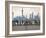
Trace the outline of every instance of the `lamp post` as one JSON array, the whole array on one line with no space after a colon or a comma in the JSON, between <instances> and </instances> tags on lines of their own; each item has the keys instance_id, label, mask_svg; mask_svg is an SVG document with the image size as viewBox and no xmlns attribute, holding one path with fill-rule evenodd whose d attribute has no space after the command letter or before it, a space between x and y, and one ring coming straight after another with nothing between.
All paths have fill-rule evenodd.
<instances>
[{"instance_id":1,"label":"lamp post","mask_svg":"<svg viewBox=\"0 0 46 38\"><path fill-rule=\"evenodd\" d=\"M33 15L33 11L32 14L32 25L34 22Z\"/></svg>"},{"instance_id":2,"label":"lamp post","mask_svg":"<svg viewBox=\"0 0 46 38\"><path fill-rule=\"evenodd\" d=\"M22 9L22 26L23 24L23 7Z\"/></svg>"}]
</instances>

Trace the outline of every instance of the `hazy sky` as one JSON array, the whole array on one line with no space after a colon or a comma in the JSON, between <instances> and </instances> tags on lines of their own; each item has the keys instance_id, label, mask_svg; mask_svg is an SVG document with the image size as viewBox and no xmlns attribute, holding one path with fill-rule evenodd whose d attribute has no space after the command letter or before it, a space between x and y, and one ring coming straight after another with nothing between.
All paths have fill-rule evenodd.
<instances>
[{"instance_id":1,"label":"hazy sky","mask_svg":"<svg viewBox=\"0 0 46 38\"><path fill-rule=\"evenodd\" d=\"M34 15L37 15L39 11L40 14L40 7L29 7L31 8L27 7L28 8L24 7L23 10L23 15L26 16L26 14L28 19L30 13L31 15L33 11ZM13 14L14 17L18 16L22 16L22 7L19 7L13 6L12 11L13 9L13 12L14 16Z\"/></svg>"}]
</instances>

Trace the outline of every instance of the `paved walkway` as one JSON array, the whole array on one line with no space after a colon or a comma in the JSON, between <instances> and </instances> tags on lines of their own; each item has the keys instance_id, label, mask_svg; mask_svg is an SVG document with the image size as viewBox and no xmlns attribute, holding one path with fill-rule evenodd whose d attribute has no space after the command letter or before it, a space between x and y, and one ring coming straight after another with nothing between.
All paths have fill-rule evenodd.
<instances>
[{"instance_id":1,"label":"paved walkway","mask_svg":"<svg viewBox=\"0 0 46 38\"><path fill-rule=\"evenodd\" d=\"M26 26L12 26L12 30L15 31L19 31L30 30L39 30L40 28L40 26L38 25L30 25Z\"/></svg>"}]
</instances>

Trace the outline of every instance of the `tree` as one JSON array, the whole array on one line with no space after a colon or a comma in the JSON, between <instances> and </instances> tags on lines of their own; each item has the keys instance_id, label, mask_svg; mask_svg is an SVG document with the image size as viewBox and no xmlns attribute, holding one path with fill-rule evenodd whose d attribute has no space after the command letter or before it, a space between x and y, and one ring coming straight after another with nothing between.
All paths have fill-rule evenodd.
<instances>
[{"instance_id":1,"label":"tree","mask_svg":"<svg viewBox=\"0 0 46 38\"><path fill-rule=\"evenodd\" d=\"M16 20L17 25L18 24L18 20Z\"/></svg>"}]
</instances>

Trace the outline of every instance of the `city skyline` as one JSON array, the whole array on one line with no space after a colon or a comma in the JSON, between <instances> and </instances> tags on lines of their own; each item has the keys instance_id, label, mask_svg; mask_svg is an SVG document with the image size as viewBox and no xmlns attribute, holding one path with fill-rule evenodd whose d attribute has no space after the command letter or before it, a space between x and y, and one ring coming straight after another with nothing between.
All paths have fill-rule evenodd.
<instances>
[{"instance_id":1,"label":"city skyline","mask_svg":"<svg viewBox=\"0 0 46 38\"><path fill-rule=\"evenodd\" d=\"M38 10L40 9L38 9L35 11L31 11L30 8L15 8L11 9L13 10L13 17L20 16L22 16L22 9L23 9L23 14L26 18L26 15L28 19L31 13L32 15L32 12L34 16L38 16L36 15L41 12L37 11ZM31 8L34 10L36 9ZM39 16L40 16L40 15L39 14Z\"/></svg>"}]
</instances>

